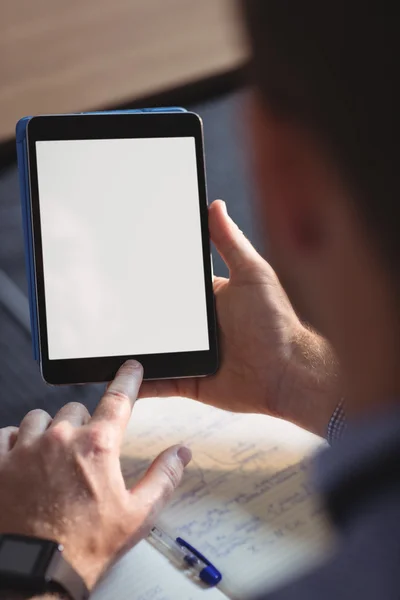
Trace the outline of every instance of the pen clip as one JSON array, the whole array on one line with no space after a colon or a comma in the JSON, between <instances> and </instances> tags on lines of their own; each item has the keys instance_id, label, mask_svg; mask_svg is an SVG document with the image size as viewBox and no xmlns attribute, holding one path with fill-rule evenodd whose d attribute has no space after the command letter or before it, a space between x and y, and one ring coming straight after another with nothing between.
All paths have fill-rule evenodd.
<instances>
[{"instance_id":1,"label":"pen clip","mask_svg":"<svg viewBox=\"0 0 400 600\"><path fill-rule=\"evenodd\" d=\"M199 577L202 582L211 587L218 585L222 579L222 575L218 569L203 555L191 545L180 537L176 538L176 543L183 548L188 550L192 556L192 560L190 557L186 557L186 562L190 565L193 561L193 557L198 560L202 562L205 566L200 570Z\"/></svg>"},{"instance_id":2,"label":"pen clip","mask_svg":"<svg viewBox=\"0 0 400 600\"><path fill-rule=\"evenodd\" d=\"M187 549L188 550L195 556L208 566L215 568L209 560L191 545L180 537L176 537L176 542L182 547Z\"/></svg>"}]
</instances>

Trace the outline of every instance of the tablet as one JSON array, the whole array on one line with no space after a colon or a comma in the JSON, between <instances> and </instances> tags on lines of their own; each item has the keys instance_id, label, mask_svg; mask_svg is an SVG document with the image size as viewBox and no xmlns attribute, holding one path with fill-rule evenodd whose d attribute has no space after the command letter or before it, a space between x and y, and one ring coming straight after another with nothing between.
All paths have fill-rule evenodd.
<instances>
[{"instance_id":1,"label":"tablet","mask_svg":"<svg viewBox=\"0 0 400 600\"><path fill-rule=\"evenodd\" d=\"M29 182L29 223L24 234L30 248L37 317L38 356L43 377L50 384L64 384L109 381L127 358L135 358L143 364L145 379L190 377L213 374L218 366L217 338L208 229L202 126L199 116L186 112L166 112L120 113L107 113L32 117L26 124L26 169Z\"/></svg>"}]
</instances>

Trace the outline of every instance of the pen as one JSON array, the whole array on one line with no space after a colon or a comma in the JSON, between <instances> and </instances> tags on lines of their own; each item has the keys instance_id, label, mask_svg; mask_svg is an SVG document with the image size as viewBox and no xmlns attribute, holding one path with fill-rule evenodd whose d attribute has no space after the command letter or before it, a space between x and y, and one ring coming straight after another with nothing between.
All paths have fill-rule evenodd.
<instances>
[{"instance_id":1,"label":"pen","mask_svg":"<svg viewBox=\"0 0 400 600\"><path fill-rule=\"evenodd\" d=\"M215 566L192 546L180 537L174 539L157 526L152 528L149 535L149 541L159 550L165 554L168 558L172 558L178 566L189 569L196 574L203 583L210 587L217 585L221 581L222 577L221 573L217 570Z\"/></svg>"}]
</instances>

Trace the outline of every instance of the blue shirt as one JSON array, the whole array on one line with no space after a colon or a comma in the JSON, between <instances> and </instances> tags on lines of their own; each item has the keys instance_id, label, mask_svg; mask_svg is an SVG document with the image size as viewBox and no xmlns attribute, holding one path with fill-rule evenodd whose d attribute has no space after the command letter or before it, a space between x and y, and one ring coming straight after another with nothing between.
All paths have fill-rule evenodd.
<instances>
[{"instance_id":1,"label":"blue shirt","mask_svg":"<svg viewBox=\"0 0 400 600\"><path fill-rule=\"evenodd\" d=\"M316 458L317 487L338 533L338 543L333 556L324 564L300 579L265 597L261 600L400 600L400 406L389 410L384 414L372 416L348 425L343 439Z\"/></svg>"}]
</instances>

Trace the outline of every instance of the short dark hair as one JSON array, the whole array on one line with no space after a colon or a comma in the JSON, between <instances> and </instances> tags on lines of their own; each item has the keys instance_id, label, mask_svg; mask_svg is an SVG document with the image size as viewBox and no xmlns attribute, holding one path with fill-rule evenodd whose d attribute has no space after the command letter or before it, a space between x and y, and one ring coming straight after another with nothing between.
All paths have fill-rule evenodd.
<instances>
[{"instance_id":1,"label":"short dark hair","mask_svg":"<svg viewBox=\"0 0 400 600\"><path fill-rule=\"evenodd\" d=\"M356 208L379 242L379 247L395 269L400 271L400 174L398 160L400 143L399 124L399 58L400 44L399 21L395 4L385 0L241 0L252 48L252 71L255 82L270 109L278 115L295 120L310 127L327 144L347 182L351 187Z\"/></svg>"}]
</instances>

